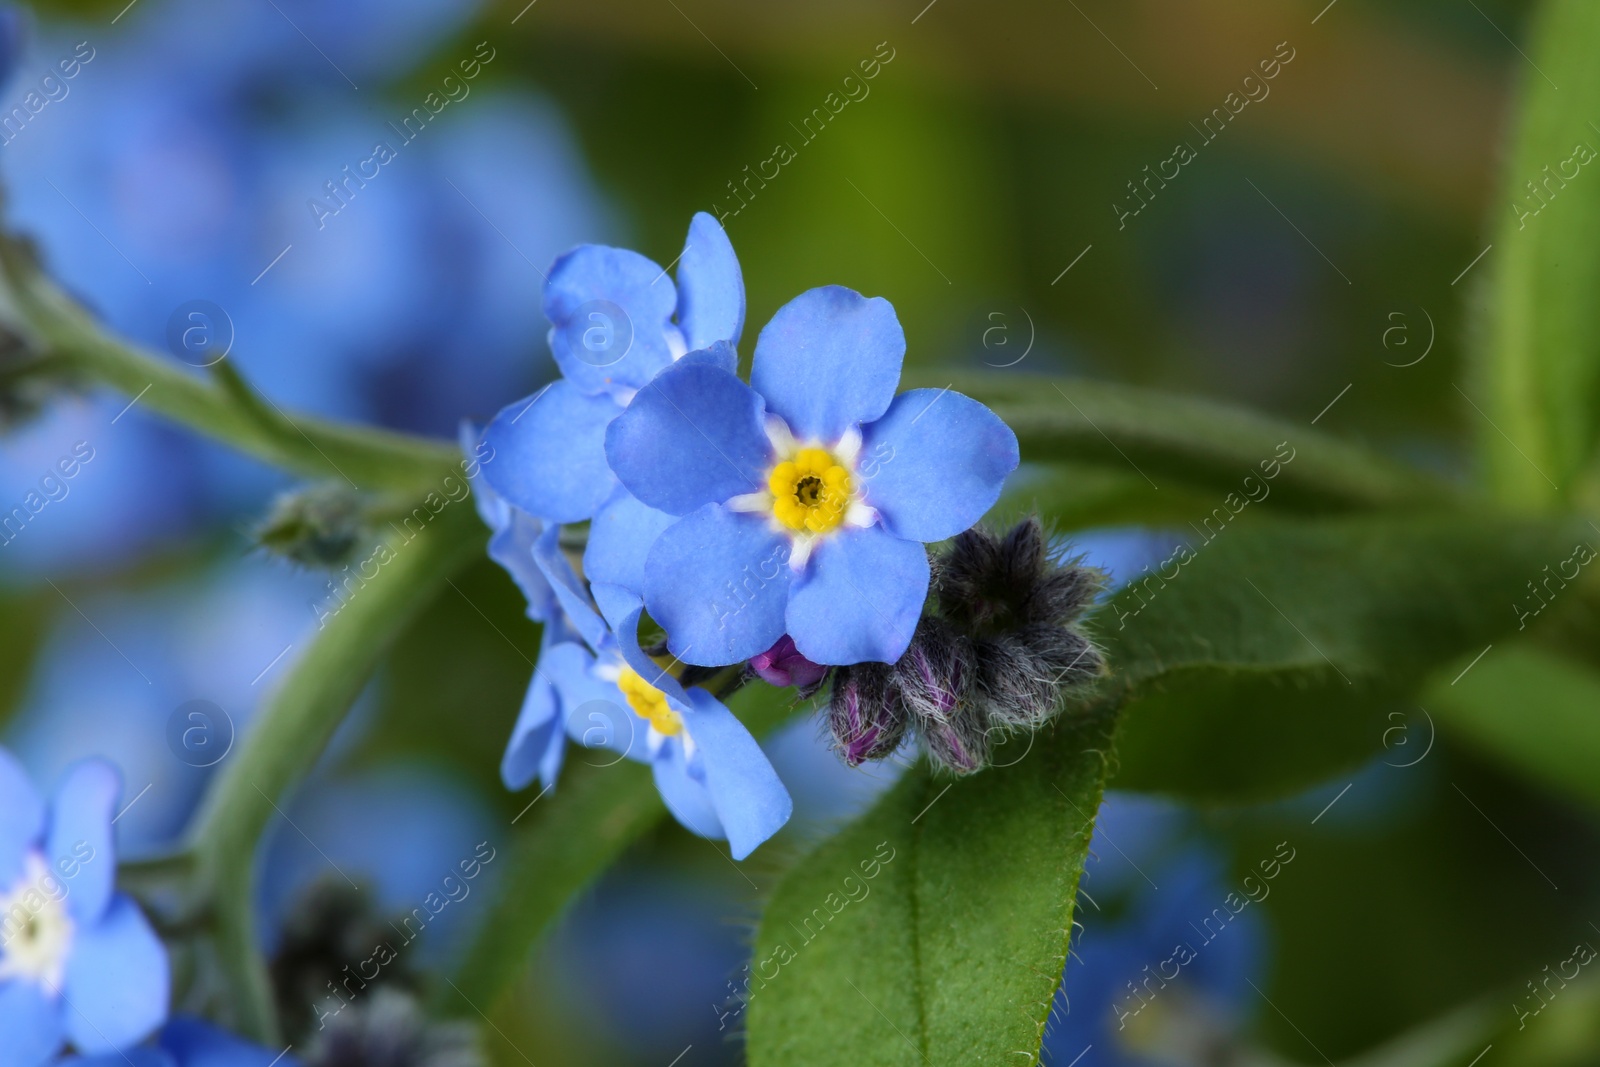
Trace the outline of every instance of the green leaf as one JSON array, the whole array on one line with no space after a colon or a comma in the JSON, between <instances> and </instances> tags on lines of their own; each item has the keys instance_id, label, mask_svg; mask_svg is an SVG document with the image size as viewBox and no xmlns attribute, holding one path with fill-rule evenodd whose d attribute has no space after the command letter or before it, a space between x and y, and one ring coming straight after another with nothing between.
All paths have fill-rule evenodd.
<instances>
[{"instance_id":1,"label":"green leaf","mask_svg":"<svg viewBox=\"0 0 1600 1067\"><path fill-rule=\"evenodd\" d=\"M1419 687L1425 674L1463 655L1474 656L1520 623L1513 604L1544 566L1566 559L1584 527L1580 521L1528 521L1459 515L1347 517L1317 521L1257 520L1198 542L1188 563L1169 565L1123 590L1093 618L1118 683L1129 690L1119 721L1114 785L1218 800L1254 799L1309 783L1380 751L1388 712Z\"/></svg>"},{"instance_id":2,"label":"green leaf","mask_svg":"<svg viewBox=\"0 0 1600 1067\"><path fill-rule=\"evenodd\" d=\"M957 378L952 387L990 405L1015 430L1027 462L1065 461L1092 462L1136 475L1158 493L1175 488L1203 489L1216 494L1215 506L1229 493L1246 494L1245 477L1261 480L1263 471L1279 460L1277 476L1265 484L1270 507L1306 512L1437 505L1452 501L1453 491L1432 478L1306 426L1283 423L1247 410L1125 385L1017 374ZM917 383L942 388L951 381L923 374Z\"/></svg>"},{"instance_id":3,"label":"green leaf","mask_svg":"<svg viewBox=\"0 0 1600 1067\"><path fill-rule=\"evenodd\" d=\"M1506 502L1535 506L1572 498L1576 480L1594 451L1600 382L1600 249L1600 97L1600 6L1589 0L1552 0L1542 5L1529 43L1530 65L1521 66L1521 111L1505 174L1505 188L1493 207L1493 297L1489 326L1470 400L1483 414L1464 406L1465 416L1478 430L1490 485Z\"/></svg>"},{"instance_id":4,"label":"green leaf","mask_svg":"<svg viewBox=\"0 0 1600 1067\"><path fill-rule=\"evenodd\" d=\"M1177 526L1207 514L1215 501L1211 495L1174 486L1158 492L1128 466L1115 467L1085 463L1058 463L1023 469L1008 479L1004 497L994 514L1037 513L1052 530L1065 531L1118 525Z\"/></svg>"},{"instance_id":5,"label":"green leaf","mask_svg":"<svg viewBox=\"0 0 1600 1067\"><path fill-rule=\"evenodd\" d=\"M1011 767L997 767L954 783L932 776L924 763L911 771L878 805L804 859L779 886L762 919L749 983L748 1050L752 1067L849 1063L857 1067L1016 1064L1036 1055L1066 955L1073 904L1104 780L1111 715L1103 710L1061 722L1053 732L1037 735L1032 751Z\"/></svg>"},{"instance_id":6,"label":"green leaf","mask_svg":"<svg viewBox=\"0 0 1600 1067\"><path fill-rule=\"evenodd\" d=\"M1498 646L1462 674L1467 662L1439 673L1422 698L1444 729L1464 738L1488 756L1584 805L1600 810L1600 714L1600 675L1590 668L1529 644Z\"/></svg>"}]
</instances>

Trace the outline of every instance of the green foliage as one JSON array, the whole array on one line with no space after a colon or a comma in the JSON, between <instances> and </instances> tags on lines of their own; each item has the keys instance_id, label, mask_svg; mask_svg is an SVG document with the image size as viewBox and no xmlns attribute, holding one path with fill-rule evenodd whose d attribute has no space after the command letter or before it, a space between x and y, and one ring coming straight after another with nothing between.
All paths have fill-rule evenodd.
<instances>
[{"instance_id":1,"label":"green foliage","mask_svg":"<svg viewBox=\"0 0 1600 1067\"><path fill-rule=\"evenodd\" d=\"M1388 716L1429 671L1464 654L1469 657L1516 627L1517 615L1509 606L1544 565L1566 557L1583 524L1422 515L1351 517L1318 522L1276 521L1226 529L1210 543L1198 541L1192 559L1123 589L1097 616L1097 628L1120 683L1129 689L1117 736L1116 786L1184 794L1210 800L1266 798L1314 782L1379 750Z\"/></svg>"},{"instance_id":2,"label":"green foliage","mask_svg":"<svg viewBox=\"0 0 1600 1067\"><path fill-rule=\"evenodd\" d=\"M1487 417L1468 410L1466 417L1477 426L1490 484L1499 497L1514 505L1535 506L1573 498L1582 477L1594 451L1600 390L1600 307L1593 298L1600 289L1600 165L1600 66L1593 61L1600 37L1600 7L1588 0L1553 0L1543 5L1528 51L1531 65L1520 68L1522 104L1500 199L1492 207L1496 288L1473 401Z\"/></svg>"},{"instance_id":3,"label":"green foliage","mask_svg":"<svg viewBox=\"0 0 1600 1067\"><path fill-rule=\"evenodd\" d=\"M1202 489L1218 494L1245 493L1242 483L1248 475L1261 479L1263 463L1271 463L1285 441L1293 461L1281 464L1265 501L1276 507L1311 513L1448 503L1454 495L1443 484L1370 452L1307 427L1283 423L1251 411L1125 385L1015 374L956 379L954 387L989 404L1015 430L1027 461L1095 462L1123 472L1131 468L1157 492L1173 488ZM945 387L949 377L907 375L907 385Z\"/></svg>"},{"instance_id":4,"label":"green foliage","mask_svg":"<svg viewBox=\"0 0 1600 1067\"><path fill-rule=\"evenodd\" d=\"M756 1067L848 1062L855 1065L1014 1064L1036 1054L1066 956L1073 903L1106 773L1111 716L1100 711L1064 721L1014 764L953 782L936 777L920 763L874 809L809 855L779 887L762 920L750 976L748 1012L750 1062Z\"/></svg>"},{"instance_id":5,"label":"green foliage","mask_svg":"<svg viewBox=\"0 0 1600 1067\"><path fill-rule=\"evenodd\" d=\"M1600 676L1589 668L1525 643L1495 650L1454 683L1452 671L1443 672L1423 697L1445 728L1468 740L1487 755L1580 803L1600 810L1600 715Z\"/></svg>"}]
</instances>

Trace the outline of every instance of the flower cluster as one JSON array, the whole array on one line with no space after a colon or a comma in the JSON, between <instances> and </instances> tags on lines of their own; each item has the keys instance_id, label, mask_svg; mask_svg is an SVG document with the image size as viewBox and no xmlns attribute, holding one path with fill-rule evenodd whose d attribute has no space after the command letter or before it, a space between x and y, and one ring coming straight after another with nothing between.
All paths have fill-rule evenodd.
<instances>
[{"instance_id":1,"label":"flower cluster","mask_svg":"<svg viewBox=\"0 0 1600 1067\"><path fill-rule=\"evenodd\" d=\"M1058 564L1049 558L1047 541L1038 519L1028 519L1000 538L976 527L956 537L947 553L938 558L934 582L936 612L923 617L907 651L896 664L862 663L835 672L828 722L837 750L852 765L891 754L910 732L920 735L933 762L960 775L985 766L995 740L1040 727L1055 713L1062 692L1092 681L1104 671L1103 655L1075 625L1104 585L1103 573L1074 563Z\"/></svg>"},{"instance_id":2,"label":"flower cluster","mask_svg":"<svg viewBox=\"0 0 1600 1067\"><path fill-rule=\"evenodd\" d=\"M751 735L721 700L753 678L811 694L837 669L835 704L856 726L836 733L850 762L889 755L906 735L909 708L936 759L965 771L982 765L980 733L994 725L1034 726L1053 713L1059 683L1099 671L1091 645L1068 626L1098 588L1080 569L1047 568L1045 540L1035 523L997 546L971 528L994 505L1019 459L1016 435L987 407L950 389L897 391L907 342L891 304L835 285L809 290L782 307L758 335L747 381L737 374L746 303L740 266L721 225L704 213L694 216L674 280L658 265L633 251L584 245L557 260L543 298L559 380L502 410L482 433L465 428L462 447L482 461L479 511L493 531L489 553L515 577L543 631L541 656L501 770L511 789L558 776L567 738L649 763L668 809L697 834L726 839L741 859L784 824L792 807L787 793ZM959 538L934 582L928 544ZM996 555L1012 570L992 575Z\"/></svg>"}]
</instances>

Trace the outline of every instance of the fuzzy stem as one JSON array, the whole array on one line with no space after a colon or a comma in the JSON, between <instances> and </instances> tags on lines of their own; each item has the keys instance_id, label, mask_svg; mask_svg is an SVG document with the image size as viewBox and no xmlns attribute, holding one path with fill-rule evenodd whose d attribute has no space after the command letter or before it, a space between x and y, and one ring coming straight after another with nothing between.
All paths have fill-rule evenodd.
<instances>
[{"instance_id":1,"label":"fuzzy stem","mask_svg":"<svg viewBox=\"0 0 1600 1067\"><path fill-rule=\"evenodd\" d=\"M253 727L224 768L209 796L193 837L199 884L216 909L215 941L241 1030L269 1046L280 1040L279 1027L265 964L260 952L252 906L258 843L268 824L280 815L289 792L313 766L386 650L455 572L483 551L483 530L470 506L457 502L412 540L391 543L393 555L376 577L352 594L337 611L324 617L325 624L282 683L266 700Z\"/></svg>"},{"instance_id":2,"label":"fuzzy stem","mask_svg":"<svg viewBox=\"0 0 1600 1067\"><path fill-rule=\"evenodd\" d=\"M163 358L139 350L107 334L51 280L45 276L14 241L0 240L0 273L4 274L4 292L0 294L0 322L36 350L41 359L29 365L30 373L59 373L112 387L148 409L273 464L315 478L342 477L362 489L390 489L419 493L459 459L453 445L373 428L344 425L304 416L290 416L249 388L232 364L214 365L211 383Z\"/></svg>"}]
</instances>

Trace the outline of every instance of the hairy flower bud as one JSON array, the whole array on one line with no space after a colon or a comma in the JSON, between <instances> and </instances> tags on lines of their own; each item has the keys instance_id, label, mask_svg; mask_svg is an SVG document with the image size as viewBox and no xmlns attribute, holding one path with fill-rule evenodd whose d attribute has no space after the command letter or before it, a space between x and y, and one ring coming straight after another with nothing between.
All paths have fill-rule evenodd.
<instances>
[{"instance_id":1,"label":"hairy flower bud","mask_svg":"<svg viewBox=\"0 0 1600 1067\"><path fill-rule=\"evenodd\" d=\"M961 714L946 722L924 722L920 724L920 732L931 758L939 765L958 774L967 774L980 769L988 762L990 746L990 726L980 708L974 705L963 708Z\"/></svg>"},{"instance_id":2,"label":"hairy flower bud","mask_svg":"<svg viewBox=\"0 0 1600 1067\"><path fill-rule=\"evenodd\" d=\"M835 746L850 767L858 766L864 761L882 759L893 753L905 735L910 720L899 693L892 684L892 668L887 664L869 662L836 669L827 720Z\"/></svg>"},{"instance_id":3,"label":"hairy flower bud","mask_svg":"<svg viewBox=\"0 0 1600 1067\"><path fill-rule=\"evenodd\" d=\"M255 531L256 540L267 549L306 566L334 568L348 562L363 533L362 503L360 497L344 484L331 482L278 496L267 516Z\"/></svg>"},{"instance_id":4,"label":"hairy flower bud","mask_svg":"<svg viewBox=\"0 0 1600 1067\"><path fill-rule=\"evenodd\" d=\"M949 723L970 703L975 673L972 643L947 622L935 616L925 616L920 621L906 652L893 667L893 683L900 693L906 708L920 722Z\"/></svg>"}]
</instances>

